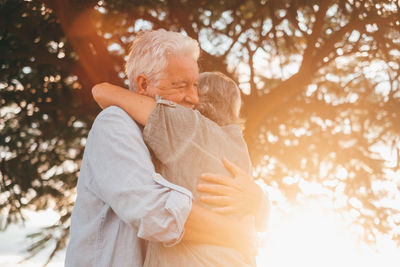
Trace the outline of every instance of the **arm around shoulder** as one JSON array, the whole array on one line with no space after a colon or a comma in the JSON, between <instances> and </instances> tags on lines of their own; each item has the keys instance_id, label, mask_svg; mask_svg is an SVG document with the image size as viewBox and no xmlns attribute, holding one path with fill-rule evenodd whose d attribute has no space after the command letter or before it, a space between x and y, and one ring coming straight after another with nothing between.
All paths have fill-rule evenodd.
<instances>
[{"instance_id":1,"label":"arm around shoulder","mask_svg":"<svg viewBox=\"0 0 400 267\"><path fill-rule=\"evenodd\" d=\"M155 182L155 172L149 152L143 141L140 129L127 113L117 107L110 107L103 111L96 120L90 133L85 151L86 164L90 174L86 186L105 203L110 206L119 218L126 223L137 229L139 238L161 242L174 242L181 237L186 219L191 209L191 197Z\"/></svg>"},{"instance_id":2,"label":"arm around shoulder","mask_svg":"<svg viewBox=\"0 0 400 267\"><path fill-rule=\"evenodd\" d=\"M112 105L118 106L126 111L134 120L142 125L145 125L148 117L155 107L155 101L153 98L143 95L137 93L118 86L107 83L102 83L95 85L92 89L92 94L95 100L99 105L103 109Z\"/></svg>"}]
</instances>

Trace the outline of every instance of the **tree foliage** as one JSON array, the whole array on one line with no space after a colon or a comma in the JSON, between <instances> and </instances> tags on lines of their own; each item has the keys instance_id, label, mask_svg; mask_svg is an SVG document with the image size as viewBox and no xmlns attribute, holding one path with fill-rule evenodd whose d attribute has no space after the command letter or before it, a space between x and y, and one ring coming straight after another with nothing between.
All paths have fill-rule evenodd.
<instances>
[{"instance_id":1,"label":"tree foliage","mask_svg":"<svg viewBox=\"0 0 400 267\"><path fill-rule=\"evenodd\" d=\"M272 188L282 193L284 202L300 202L309 197L324 197L344 216L363 228L362 235L368 242L374 242L377 235L386 233L398 241L399 210L394 201L399 198L400 148L400 80L399 76L400 48L400 2L393 0L372 1L346 0L313 1L309 0L219 1L156 0L142 1L104 0L100 1L56 0L41 1L1 0L0 65L1 126L0 143L1 152L0 173L1 196L0 201L4 226L21 218L20 208L31 207L40 210L52 205L61 215L60 223L35 237L40 245L56 237L57 250L65 245L77 176L87 134L98 109L89 95L92 84L104 81L124 85L123 62L136 33L141 30L160 28L182 32L199 41L202 51L199 63L201 71L221 71L235 79L243 90L243 115L246 119L245 134L257 175ZM318 186L318 194L309 189Z\"/></svg>"}]
</instances>

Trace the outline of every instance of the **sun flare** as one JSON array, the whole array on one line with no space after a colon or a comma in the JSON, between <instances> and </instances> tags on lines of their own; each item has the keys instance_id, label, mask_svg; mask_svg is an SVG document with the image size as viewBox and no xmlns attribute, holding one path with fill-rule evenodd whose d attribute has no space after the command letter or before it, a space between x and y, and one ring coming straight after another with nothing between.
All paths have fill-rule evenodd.
<instances>
[{"instance_id":1,"label":"sun flare","mask_svg":"<svg viewBox=\"0 0 400 267\"><path fill-rule=\"evenodd\" d=\"M285 267L316 267L325 266L323 267L352 266L374 267L383 266L388 267L396 265L395 254L398 255L396 251L391 254L381 255L361 243L353 232L352 233L336 213L324 210L316 205L309 207L299 207L293 208L289 215L283 215L278 211L272 211L274 217L272 220L265 235L261 237L262 241L257 260L258 266Z\"/></svg>"}]
</instances>

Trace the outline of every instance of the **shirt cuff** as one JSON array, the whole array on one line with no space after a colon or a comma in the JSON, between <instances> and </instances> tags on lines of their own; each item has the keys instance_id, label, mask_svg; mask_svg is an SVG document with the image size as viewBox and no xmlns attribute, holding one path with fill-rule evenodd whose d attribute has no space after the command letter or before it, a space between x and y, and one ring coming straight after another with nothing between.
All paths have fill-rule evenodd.
<instances>
[{"instance_id":1,"label":"shirt cuff","mask_svg":"<svg viewBox=\"0 0 400 267\"><path fill-rule=\"evenodd\" d=\"M193 197L192 192L187 189L183 187L179 186L168 181L164 178L158 173L154 173L153 176L154 181L159 184L184 194L188 196L192 199Z\"/></svg>"},{"instance_id":2,"label":"shirt cuff","mask_svg":"<svg viewBox=\"0 0 400 267\"><path fill-rule=\"evenodd\" d=\"M155 172L154 177L154 181L159 184L169 188L173 190L170 194L166 202L165 207L168 212L170 212L173 217L176 218L176 228L175 230L178 237L170 241L163 242L164 247L170 247L175 245L179 243L182 239L184 235L185 230L184 226L189 215L192 207L192 200L193 196L191 192L185 188L176 185L171 183L166 180L159 174Z\"/></svg>"},{"instance_id":3,"label":"shirt cuff","mask_svg":"<svg viewBox=\"0 0 400 267\"><path fill-rule=\"evenodd\" d=\"M157 105L158 104L162 104L172 107L176 107L177 104L176 103L169 100L166 100L164 99L160 96L156 95L155 97Z\"/></svg>"}]
</instances>

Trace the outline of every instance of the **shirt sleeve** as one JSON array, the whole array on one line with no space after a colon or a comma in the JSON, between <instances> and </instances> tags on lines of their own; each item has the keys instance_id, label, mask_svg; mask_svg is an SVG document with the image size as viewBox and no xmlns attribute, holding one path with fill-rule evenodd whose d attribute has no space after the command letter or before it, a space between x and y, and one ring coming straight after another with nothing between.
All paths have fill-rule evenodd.
<instances>
[{"instance_id":1,"label":"shirt sleeve","mask_svg":"<svg viewBox=\"0 0 400 267\"><path fill-rule=\"evenodd\" d=\"M167 100L157 99L157 105L147 120L143 133L143 137L145 142L152 150L158 159L165 164L169 162L173 162L183 154L187 150L190 143L198 139L201 132L202 123L204 123L204 119L198 111L178 105L175 103Z\"/></svg>"},{"instance_id":2,"label":"shirt sleeve","mask_svg":"<svg viewBox=\"0 0 400 267\"><path fill-rule=\"evenodd\" d=\"M152 241L162 242L172 245L180 241L184 233L184 225L191 209L192 199L191 193L186 189L171 184L165 183L163 177L155 173L149 152L143 141L141 130L131 118L121 109L117 107L110 107L102 112L97 118L90 132L85 151L85 164L91 174L86 186L103 201L110 206L120 219L138 230L138 237Z\"/></svg>"}]
</instances>

